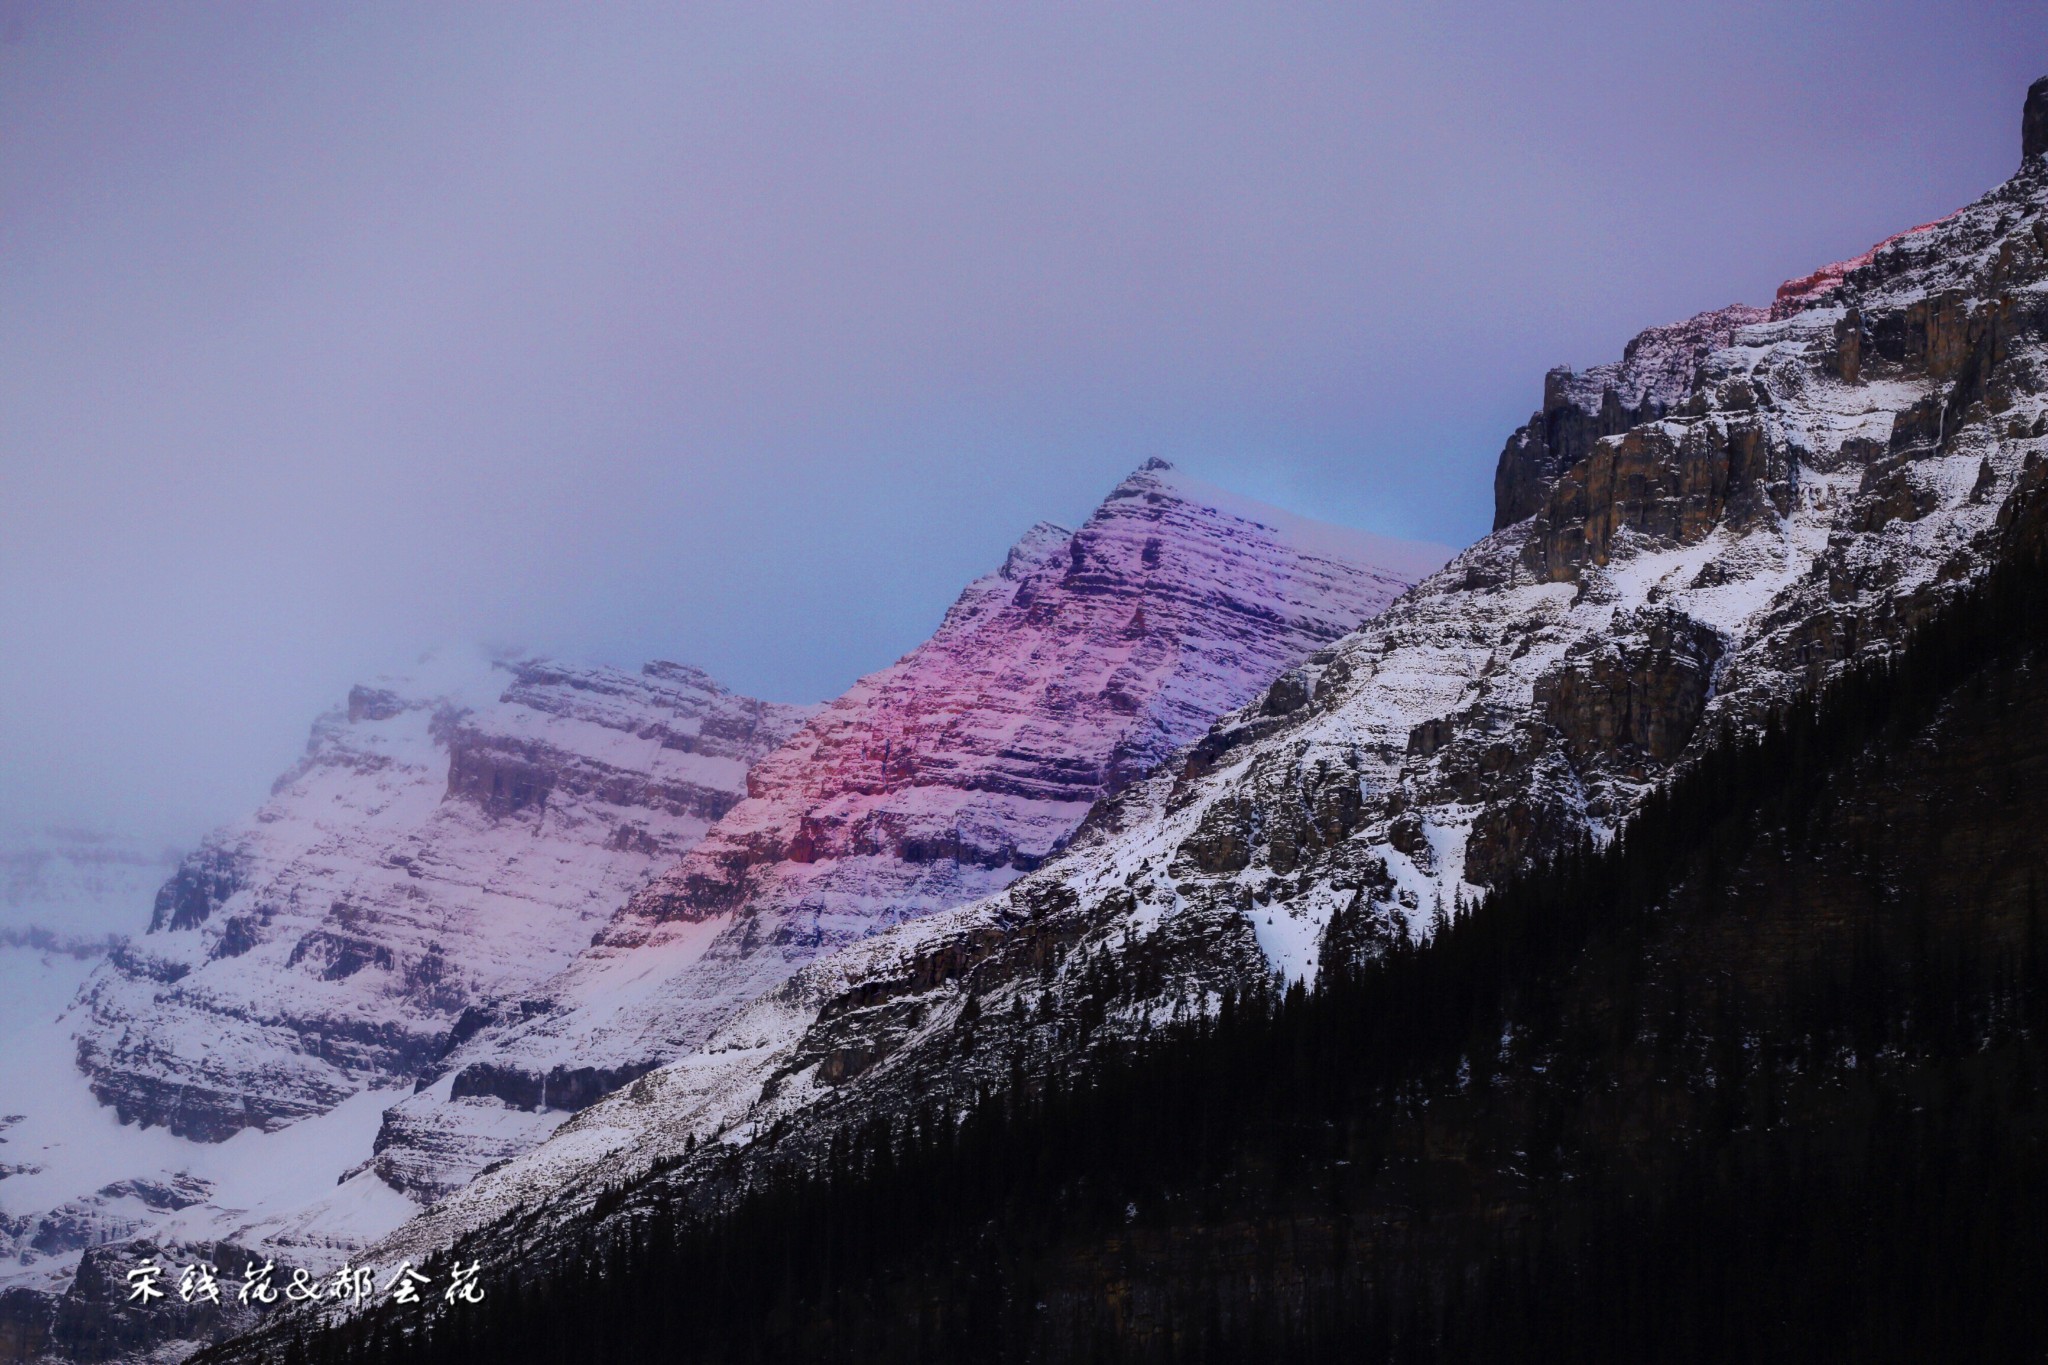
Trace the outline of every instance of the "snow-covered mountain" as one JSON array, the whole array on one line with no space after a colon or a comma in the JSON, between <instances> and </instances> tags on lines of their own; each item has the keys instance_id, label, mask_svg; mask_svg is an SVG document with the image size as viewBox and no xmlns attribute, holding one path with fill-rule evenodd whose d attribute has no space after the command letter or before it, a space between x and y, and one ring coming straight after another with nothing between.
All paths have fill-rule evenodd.
<instances>
[{"instance_id":1,"label":"snow-covered mountain","mask_svg":"<svg viewBox=\"0 0 2048 1365\"><path fill-rule=\"evenodd\" d=\"M926 1104L964 1104L1020 1067L1032 1072L1278 977L1313 978L1323 951L1371 952L1400 934L1423 935L1513 869L1583 838L1607 839L1639 799L1711 733L1758 722L1852 660L1885 653L2003 554L2012 507L2048 493L2048 80L2030 91L2022 171L1962 211L1789 284L1769 310L1728 309L1643 335L1619 366L1547 380L1544 409L1507 444L1496 481L1499 528L1358 632L1308 658L1158 771L1099 810L1064 852L995 896L873 938L809 966L726 1021L696 1052L576 1116L536 1150L483 1177L401 1232L387 1249L413 1253L483 1229L476 1254L528 1253L587 1226L599 1191L626 1217L639 1201L716 1197L751 1160L816 1160L841 1125Z\"/></svg>"},{"instance_id":2,"label":"snow-covered mountain","mask_svg":"<svg viewBox=\"0 0 2048 1365\"><path fill-rule=\"evenodd\" d=\"M466 1253L497 1264L570 1251L592 1223L670 1199L720 1200L759 1161L817 1161L846 1124L923 1107L953 1110L1018 1072L1042 1074L1236 992L1314 976L1324 953L1374 953L1400 936L1424 935L1519 866L1587 838L1602 840L1710 734L1751 727L1851 661L1884 654L2005 554L2015 507L2048 497L2048 80L2029 93L2021 173L1958 213L1787 283L1769 309L1728 308L1639 337L1616 365L1546 380L1543 407L1501 453L1495 531L1354 632L1325 598L1368 582L1333 573L1330 543L1151 467L1124 484L1082 532L1034 531L999 574L970 588L934 640L815 718L768 760L699 848L632 898L560 973L466 1017L434 1083L382 1115L378 1158L296 1235L345 1224L341 1201L455 1186L491 1152L491 1166L363 1255L384 1264L475 1234ZM258 1144L372 1112L370 1091L313 1120L233 1139ZM1242 685L1236 708L1207 728L1172 699ZM101 1196L175 1203L183 1189L123 1189ZM165 1219L153 1236L190 1240L202 1226ZM1254 661L1264 630L1296 642Z\"/></svg>"},{"instance_id":3,"label":"snow-covered mountain","mask_svg":"<svg viewBox=\"0 0 2048 1365\"><path fill-rule=\"evenodd\" d=\"M743 794L746 768L789 736L813 710L737 697L692 667L656 662L637 672L452 656L351 691L346 704L317 721L306 753L250 818L212 834L165 879L126 883L133 937L117 942L62 1017L19 1030L0 1059L0 1280L22 1288L26 1313L97 1278L74 1275L83 1252L144 1234L163 1246L261 1246L283 1254L352 1246L390 1229L417 1208L372 1176L344 1179L369 1161L382 1110L434 1063L463 1025L563 967L634 890L686 852Z\"/></svg>"},{"instance_id":4,"label":"snow-covered mountain","mask_svg":"<svg viewBox=\"0 0 2048 1365\"><path fill-rule=\"evenodd\" d=\"M1207 485L1155 459L1118 486L1079 531L1034 526L995 573L968 586L931 638L891 667L861 680L748 775L748 794L694 850L631 900L580 958L517 1013L462 1043L437 1082L392 1109L378 1141L377 1171L399 1189L437 1196L538 1141L571 1111L703 1043L735 1010L812 959L897 924L983 897L1034 869L1061 847L1095 802L1128 785L1311 651L1349 633L1445 558L1443 552L1305 520Z\"/></svg>"},{"instance_id":5,"label":"snow-covered mountain","mask_svg":"<svg viewBox=\"0 0 2048 1365\"><path fill-rule=\"evenodd\" d=\"M575 1109L705 1036L727 1013L822 950L1004 886L1054 852L1090 809L1312 649L1347 633L1445 556L1440 552L1294 518L1152 465L1125 481L1080 532L1034 527L997 573L968 587L933 639L821 712L735 698L694 670L658 663L637 675L530 660L442 664L354 690L254 817L212 835L161 885L144 933L115 947L65 1017L0 1066L0 1092L34 1096L0 1139L32 1159L0 1182L0 1231L13 1266L0 1275L0 1337L72 1321L135 1354L248 1325L230 1315L129 1321L114 1290L129 1251L325 1264L389 1230L487 1162L527 1148ZM705 867L744 882L741 909L700 910L687 903ZM689 855L712 827L721 849L708 861Z\"/></svg>"},{"instance_id":6,"label":"snow-covered mountain","mask_svg":"<svg viewBox=\"0 0 2048 1365\"><path fill-rule=\"evenodd\" d=\"M463 1011L524 992L566 963L630 892L689 848L739 797L747 767L789 735L805 712L732 695L693 668L657 663L637 674L528 661L470 668L455 676L353 689L346 707L319 720L306 754L251 819L210 836L159 891L146 935L116 951L87 987L78 1056L97 1096L128 1122L166 1125L181 1136L217 1142L248 1126L269 1129L324 1111L365 1087L410 1080L438 1055Z\"/></svg>"}]
</instances>

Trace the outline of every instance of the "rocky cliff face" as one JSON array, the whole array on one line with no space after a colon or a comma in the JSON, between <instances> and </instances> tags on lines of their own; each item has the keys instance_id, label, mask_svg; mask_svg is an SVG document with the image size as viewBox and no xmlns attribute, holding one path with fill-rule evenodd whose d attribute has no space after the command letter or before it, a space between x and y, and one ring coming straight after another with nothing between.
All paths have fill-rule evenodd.
<instances>
[{"instance_id":1,"label":"rocky cliff face","mask_svg":"<svg viewBox=\"0 0 2048 1365\"><path fill-rule=\"evenodd\" d=\"M1202 484L1155 460L1116 488L1079 532L1040 525L1019 541L1000 570L965 590L932 638L891 667L860 681L748 775L748 795L678 864L636 895L571 969L538 991L549 1003L491 1026L450 1054L444 1079L391 1111L379 1143L378 1170L397 1187L437 1195L536 1141L571 1111L701 1044L739 1007L813 959L897 924L983 897L1037 868L1062 846L1096 801L1125 787L1312 650L1348 634L1440 561L1440 553L1298 519Z\"/></svg>"},{"instance_id":2,"label":"rocky cliff face","mask_svg":"<svg viewBox=\"0 0 2048 1365\"><path fill-rule=\"evenodd\" d=\"M1622 360L1577 372L1561 367L1545 375L1542 406L1524 427L1511 435L1498 461L1495 479L1495 531L1537 512L1558 476L1584 459L1598 441L1660 417L1688 393L1698 364L1709 354L1730 344L1737 329L1766 319L1768 311L1737 304L1668 326L1648 329L1627 343Z\"/></svg>"},{"instance_id":3,"label":"rocky cliff face","mask_svg":"<svg viewBox=\"0 0 2048 1365\"><path fill-rule=\"evenodd\" d=\"M1951 217L1788 286L1770 312L1728 310L1646 335L1630 355L1688 355L1683 389L1619 368L1592 384L1552 377L1542 417L1503 454L1498 529L1357 633L1303 661L1160 771L1097 812L1063 854L990 899L871 940L811 966L734 1017L700 1050L577 1116L540 1149L481 1180L402 1233L399 1244L424 1247L484 1226L497 1246L528 1246L587 1218L597 1190L623 1182L709 1200L751 1159L816 1159L838 1126L920 1103L966 1103L1021 1059L1035 1069L1280 976L1313 978L1327 933L1351 952L1430 930L1512 869L1582 839L1602 840L1709 732L1753 725L1853 659L1886 652L2001 553L2001 509L2048 464L2048 158L2036 133L2048 82L2029 95L2026 159L2018 176ZM512 1229L503 1211L539 1201L548 1211Z\"/></svg>"},{"instance_id":4,"label":"rocky cliff face","mask_svg":"<svg viewBox=\"0 0 2048 1365\"><path fill-rule=\"evenodd\" d=\"M165 1125L180 1136L207 1142L321 1113L364 1088L409 1079L435 1060L464 1011L524 991L566 962L631 890L688 849L740 796L746 767L789 735L805 713L732 695L692 668L655 663L639 674L523 661L450 678L360 686L316 726L306 756L251 819L209 837L159 890L145 936L117 948L84 988L76 1056L96 1095L126 1122Z\"/></svg>"},{"instance_id":5,"label":"rocky cliff face","mask_svg":"<svg viewBox=\"0 0 2048 1365\"><path fill-rule=\"evenodd\" d=\"M2048 77L2043 77L2030 86L2023 112L2022 127L2023 161L2048 155Z\"/></svg>"}]
</instances>

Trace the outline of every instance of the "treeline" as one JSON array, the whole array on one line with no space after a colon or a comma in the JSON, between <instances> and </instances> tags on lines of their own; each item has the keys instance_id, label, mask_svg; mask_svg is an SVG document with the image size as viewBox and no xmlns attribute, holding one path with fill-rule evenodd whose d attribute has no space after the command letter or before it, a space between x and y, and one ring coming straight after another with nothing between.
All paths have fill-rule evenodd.
<instances>
[{"instance_id":1,"label":"treeline","mask_svg":"<svg viewBox=\"0 0 2048 1365\"><path fill-rule=\"evenodd\" d=\"M418 1321L378 1315L280 1348L294 1365L388 1362L1372 1361L1509 1362L2018 1360L2048 1352L2048 917L2039 869L2048 819L2048 606L2039 556L2016 556L1883 662L1858 668L1751 736L1722 743L1646 804L1612 846L1580 849L1502 888L1427 942L1355 951L1360 925L1335 922L1317 991L1255 992L1077 1075L988 1095L963 1117L926 1109L840 1135L823 1169L770 1172L724 1213L696 1216L659 1203L522 1282L500 1278L489 1301Z\"/></svg>"}]
</instances>

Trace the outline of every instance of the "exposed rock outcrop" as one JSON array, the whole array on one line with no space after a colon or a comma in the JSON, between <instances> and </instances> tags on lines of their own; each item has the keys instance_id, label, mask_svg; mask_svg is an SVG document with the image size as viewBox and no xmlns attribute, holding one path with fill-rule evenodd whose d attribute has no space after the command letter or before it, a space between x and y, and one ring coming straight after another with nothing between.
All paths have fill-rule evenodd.
<instances>
[{"instance_id":1,"label":"exposed rock outcrop","mask_svg":"<svg viewBox=\"0 0 2048 1365\"><path fill-rule=\"evenodd\" d=\"M1575 763L1590 765L1605 762L1626 771L1646 772L1650 767L1664 768L1680 756L1704 715L1710 698L1713 673L1722 651L1719 634L1677 611L1649 608L1627 624L1619 642L1591 639L1573 643L1555 671L1537 681L1533 695L1545 721L1560 735Z\"/></svg>"},{"instance_id":2,"label":"exposed rock outcrop","mask_svg":"<svg viewBox=\"0 0 2048 1365\"><path fill-rule=\"evenodd\" d=\"M1764 320L1766 311L1739 304L1669 326L1649 329L1629 342L1621 361L1576 372L1562 367L1545 375L1542 407L1507 443L1499 459L1495 479L1495 531L1537 513L1558 476L1586 458L1597 442L1664 415L1690 389L1697 365L1707 354L1728 345L1738 327Z\"/></svg>"},{"instance_id":3,"label":"exposed rock outcrop","mask_svg":"<svg viewBox=\"0 0 2048 1365\"><path fill-rule=\"evenodd\" d=\"M2022 126L2023 160L2048 155L2048 77L2042 77L2030 86L2023 111Z\"/></svg>"}]
</instances>

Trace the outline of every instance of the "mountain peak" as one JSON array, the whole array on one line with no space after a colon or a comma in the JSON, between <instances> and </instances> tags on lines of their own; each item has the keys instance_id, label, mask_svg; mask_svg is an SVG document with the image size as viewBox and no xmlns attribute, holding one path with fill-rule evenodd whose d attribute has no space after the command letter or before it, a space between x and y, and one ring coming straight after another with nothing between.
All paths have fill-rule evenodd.
<instances>
[{"instance_id":1,"label":"mountain peak","mask_svg":"<svg viewBox=\"0 0 2048 1365\"><path fill-rule=\"evenodd\" d=\"M997 577L1008 582L1018 582L1050 559L1062 553L1073 535L1072 530L1047 521L1040 521L1027 530L1010 549ZM975 591L971 585L969 593Z\"/></svg>"},{"instance_id":2,"label":"mountain peak","mask_svg":"<svg viewBox=\"0 0 2048 1365\"><path fill-rule=\"evenodd\" d=\"M1155 458L1122 481L1076 532L1041 523L1022 536L1000 572L971 583L932 637L891 666L862 679L747 775L748 794L683 859L633 898L578 962L535 993L553 1007L474 1036L447 1059L447 1076L391 1110L378 1143L380 1178L422 1195L437 1195L538 1141L570 1110L699 1045L737 1009L814 958L900 923L968 903L1006 887L1060 850L1097 801L1128 786L1313 652L1347 635L1441 562L1443 554L1296 517L1203 484ZM550 1076L587 1073L590 1086L556 1087Z\"/></svg>"},{"instance_id":3,"label":"mountain peak","mask_svg":"<svg viewBox=\"0 0 2048 1365\"><path fill-rule=\"evenodd\" d=\"M1103 518L1120 515L1120 505L1137 496L1152 499L1167 498L1215 519L1224 535L1270 537L1312 557L1338 562L1373 565L1415 583L1448 562L1452 551L1434 543L1404 540L1298 514L1201 479L1156 457L1142 466L1114 490L1090 519L1090 527Z\"/></svg>"}]
</instances>

